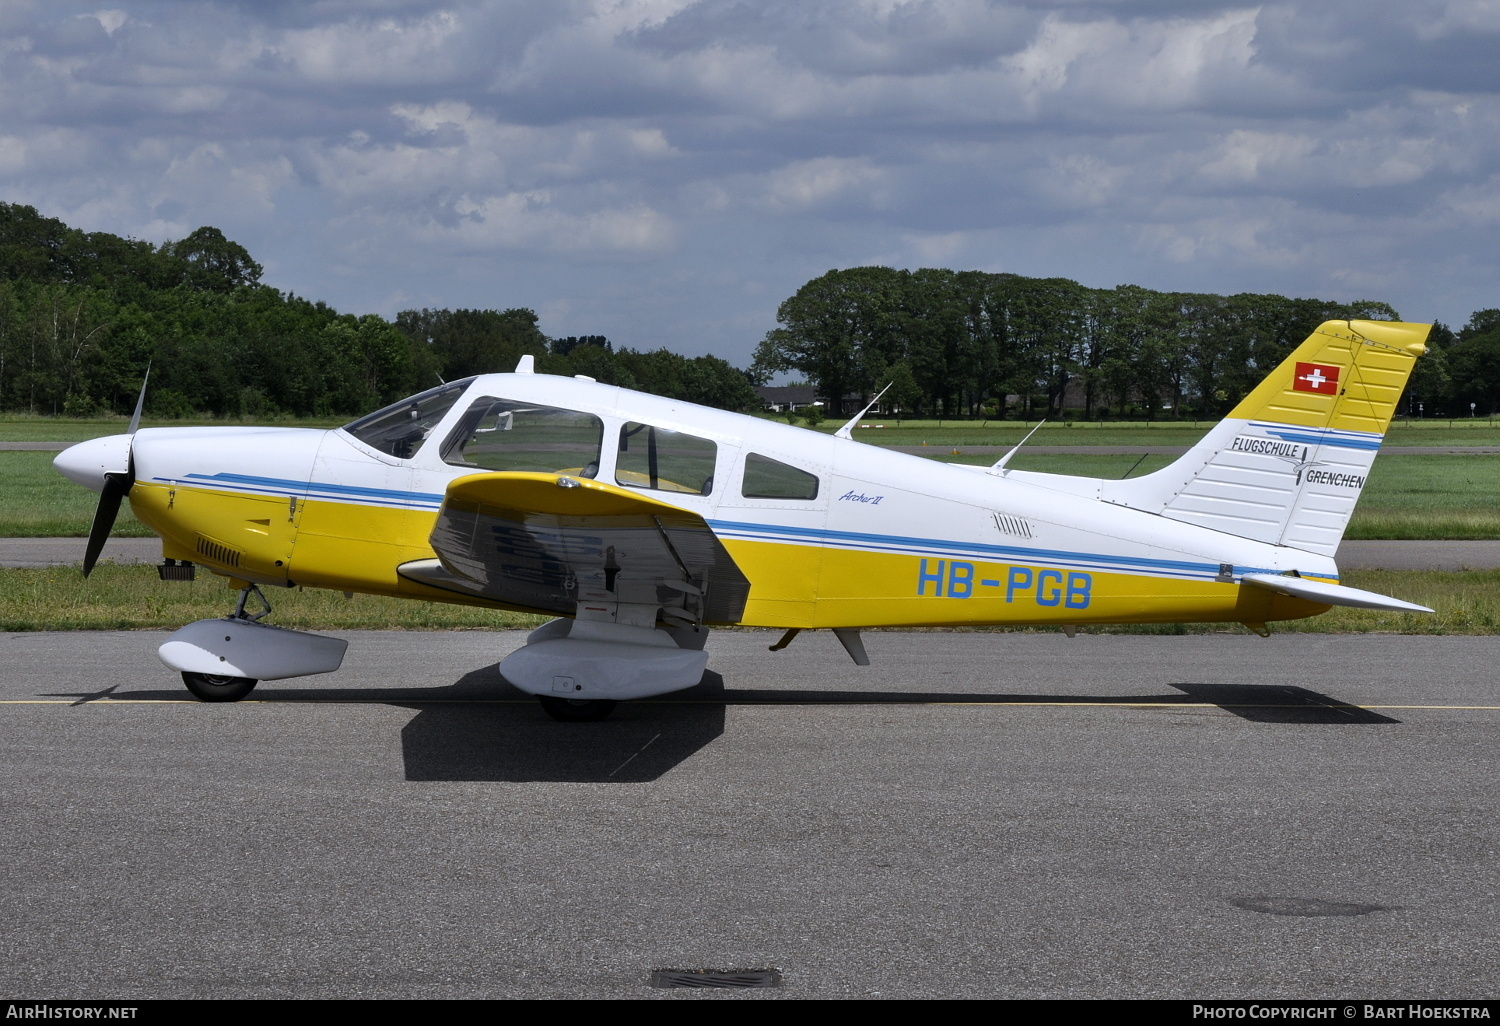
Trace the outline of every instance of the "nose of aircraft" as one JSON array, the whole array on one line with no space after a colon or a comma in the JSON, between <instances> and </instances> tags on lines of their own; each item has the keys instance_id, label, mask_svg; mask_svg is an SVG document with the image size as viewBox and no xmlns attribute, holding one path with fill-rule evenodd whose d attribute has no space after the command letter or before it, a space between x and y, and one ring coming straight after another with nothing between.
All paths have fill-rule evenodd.
<instances>
[{"instance_id":1,"label":"nose of aircraft","mask_svg":"<svg viewBox=\"0 0 1500 1026\"><path fill-rule=\"evenodd\" d=\"M132 435L121 434L92 439L72 446L60 453L54 460L54 467L69 480L98 492L103 491L106 473L126 474L129 468L129 458Z\"/></svg>"}]
</instances>

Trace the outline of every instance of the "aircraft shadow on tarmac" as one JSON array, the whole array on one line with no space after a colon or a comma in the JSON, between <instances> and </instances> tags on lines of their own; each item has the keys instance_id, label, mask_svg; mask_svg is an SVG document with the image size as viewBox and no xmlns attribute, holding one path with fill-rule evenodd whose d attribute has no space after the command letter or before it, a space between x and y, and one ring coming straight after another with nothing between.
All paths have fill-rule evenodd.
<instances>
[{"instance_id":1,"label":"aircraft shadow on tarmac","mask_svg":"<svg viewBox=\"0 0 1500 1026\"><path fill-rule=\"evenodd\" d=\"M713 697L725 693L722 678L710 670L696 687L680 693L700 700L669 703L623 702L609 718L600 722L562 723L551 720L534 699L499 679L493 664L465 675L453 687L464 691L480 686L488 696L518 701L478 705L409 703L420 711L401 731L407 780L420 781L594 782L638 783L656 780L724 733L726 703Z\"/></svg>"},{"instance_id":2,"label":"aircraft shadow on tarmac","mask_svg":"<svg viewBox=\"0 0 1500 1026\"><path fill-rule=\"evenodd\" d=\"M1391 724L1399 721L1304 688L1288 686L1175 684L1182 694L1150 697L1048 696L1043 695L750 689L727 689L720 675L709 670L697 687L659 699L622 704L607 721L569 725L550 721L534 703L475 706L412 704L422 710L404 728L402 738L407 780L642 782L655 780L724 733L727 705L859 705L965 703L988 704L1117 704L1216 705L1249 721L1279 724ZM493 667L465 675L459 686L473 678L494 682Z\"/></svg>"},{"instance_id":3,"label":"aircraft shadow on tarmac","mask_svg":"<svg viewBox=\"0 0 1500 1026\"><path fill-rule=\"evenodd\" d=\"M1382 725L1401 721L1298 686L1176 683L1177 693L1162 695L1068 695L726 688L720 675L710 670L696 687L655 700L622 703L607 721L588 723L558 723L547 717L536 701L499 678L492 664L469 672L450 685L431 688L277 688L275 682L263 683L252 695L256 701L278 703L381 703L414 709L418 712L401 731L406 780L445 781L640 783L657 779L724 734L727 705L879 705L982 704L1162 706L1215 705L1246 720L1265 724ZM121 693L113 687L97 693L68 695L83 703L97 698L182 700L182 690Z\"/></svg>"}]
</instances>

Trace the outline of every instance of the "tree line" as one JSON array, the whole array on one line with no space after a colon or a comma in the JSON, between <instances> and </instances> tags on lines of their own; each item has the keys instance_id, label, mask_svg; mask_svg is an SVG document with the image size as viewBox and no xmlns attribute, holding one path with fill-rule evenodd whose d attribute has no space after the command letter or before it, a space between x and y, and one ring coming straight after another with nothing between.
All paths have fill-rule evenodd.
<instances>
[{"instance_id":1,"label":"tree line","mask_svg":"<svg viewBox=\"0 0 1500 1026\"><path fill-rule=\"evenodd\" d=\"M756 407L754 388L777 374L799 373L829 401L833 413L849 414L887 385L884 402L914 416L973 417L1036 416L1221 417L1324 319L1400 319L1383 301L1339 303L1274 295L1159 292L1131 285L1095 290L1070 280L968 271L867 267L833 270L807 283L779 306L776 327L759 344L751 367L741 370L716 357L617 348L602 334L549 339L530 308L404 310L393 319L349 314L261 283L262 266L242 247L211 226L161 245L72 228L27 206L0 203L0 410L82 416L131 410L147 364L152 369L147 411L157 417L355 416L448 379L511 369L528 354L541 372L574 375L730 410ZM1433 418L1500 412L1500 310L1487 308L1457 331L1437 323L1403 402L1403 411Z\"/></svg>"},{"instance_id":2,"label":"tree line","mask_svg":"<svg viewBox=\"0 0 1500 1026\"><path fill-rule=\"evenodd\" d=\"M390 321L378 316L349 314L260 283L263 269L244 248L210 226L161 245L73 228L28 206L0 203L0 410L78 416L132 410L148 362L152 371L146 411L156 417L354 416L445 381L485 372L512 370L523 355L532 355L542 373L583 374L610 383L731 410L749 407L756 401L749 377L720 358L615 348L604 335L548 339L532 310L406 310Z\"/></svg>"},{"instance_id":3,"label":"tree line","mask_svg":"<svg viewBox=\"0 0 1500 1026\"><path fill-rule=\"evenodd\" d=\"M1068 408L1075 416L1218 417L1229 410L1320 323L1332 319L1401 319L1388 304L1376 301L1343 303L1260 294L1222 295L1160 292L1132 285L1097 290L1066 279L941 269L899 270L880 266L830 271L806 284L780 306L774 328L756 350L753 372L762 378L778 372L799 372L842 413L848 413L888 385L883 402L916 416L968 417L1059 416ZM1484 310L1457 333L1438 323L1408 393L1408 402L1422 402L1426 416L1445 416L1492 413L1500 407L1500 310Z\"/></svg>"}]
</instances>

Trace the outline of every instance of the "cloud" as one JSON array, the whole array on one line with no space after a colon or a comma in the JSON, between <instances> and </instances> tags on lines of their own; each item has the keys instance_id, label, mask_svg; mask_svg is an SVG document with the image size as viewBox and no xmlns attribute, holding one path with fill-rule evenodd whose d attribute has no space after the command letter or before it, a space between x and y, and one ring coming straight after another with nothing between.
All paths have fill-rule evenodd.
<instances>
[{"instance_id":1,"label":"cloud","mask_svg":"<svg viewBox=\"0 0 1500 1026\"><path fill-rule=\"evenodd\" d=\"M1500 34L1500 6L1490 0L1450 0L1442 4L1435 17L1430 13L1419 22L1417 30L1418 38L1425 40L1439 39L1461 33L1476 32L1493 35Z\"/></svg>"},{"instance_id":2,"label":"cloud","mask_svg":"<svg viewBox=\"0 0 1500 1026\"><path fill-rule=\"evenodd\" d=\"M864 160L827 157L790 164L778 169L767 176L766 201L771 208L779 212L794 213L837 204L878 205L880 201L875 194L884 178L884 173Z\"/></svg>"},{"instance_id":3,"label":"cloud","mask_svg":"<svg viewBox=\"0 0 1500 1026\"><path fill-rule=\"evenodd\" d=\"M1463 186L1444 193L1441 200L1460 216L1484 224L1500 223L1500 174L1483 182Z\"/></svg>"},{"instance_id":4,"label":"cloud","mask_svg":"<svg viewBox=\"0 0 1500 1026\"><path fill-rule=\"evenodd\" d=\"M350 309L394 313L397 304L536 306L554 334L592 334L745 360L783 297L826 269L874 260L909 266L940 264L1073 277L1090 284L1318 294L1379 287L1404 311L1432 306L1451 321L1487 304L1500 260L1484 227L1495 224L1500 176L1500 78L1493 58L1500 17L1484 0L1419 0L1373 8L1366 0L1229 3L1151 0L1045 3L996 0L520 0L112 1L111 7L64 2L0 5L0 194L86 227L159 240L214 223L250 248L275 284Z\"/></svg>"}]
</instances>

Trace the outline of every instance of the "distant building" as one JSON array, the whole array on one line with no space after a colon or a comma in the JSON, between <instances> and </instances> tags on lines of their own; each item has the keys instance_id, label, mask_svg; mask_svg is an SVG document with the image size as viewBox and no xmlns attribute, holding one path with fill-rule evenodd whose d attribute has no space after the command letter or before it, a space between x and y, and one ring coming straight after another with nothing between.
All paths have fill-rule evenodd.
<instances>
[{"instance_id":1,"label":"distant building","mask_svg":"<svg viewBox=\"0 0 1500 1026\"><path fill-rule=\"evenodd\" d=\"M755 390L761 401L761 409L779 413L788 410L794 411L820 401L813 386L757 386Z\"/></svg>"},{"instance_id":2,"label":"distant building","mask_svg":"<svg viewBox=\"0 0 1500 1026\"><path fill-rule=\"evenodd\" d=\"M813 386L758 386L755 390L760 397L763 410L780 413L789 409L794 411L816 403L822 405L826 414L841 415L858 411L874 396L849 393L844 396L841 406L836 406L828 400L826 396L819 395ZM896 412L892 404L886 399L875 404L869 411L873 416L885 416Z\"/></svg>"}]
</instances>

